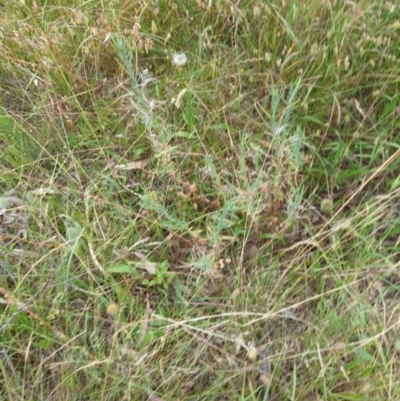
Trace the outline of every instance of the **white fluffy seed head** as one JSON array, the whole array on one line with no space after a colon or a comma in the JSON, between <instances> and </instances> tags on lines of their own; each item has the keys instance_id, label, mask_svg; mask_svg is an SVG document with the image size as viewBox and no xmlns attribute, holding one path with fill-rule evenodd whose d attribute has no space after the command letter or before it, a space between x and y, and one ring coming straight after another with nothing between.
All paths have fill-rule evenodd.
<instances>
[{"instance_id":1,"label":"white fluffy seed head","mask_svg":"<svg viewBox=\"0 0 400 401\"><path fill-rule=\"evenodd\" d=\"M184 53L174 53L172 57L172 63L177 66L183 66L187 63L188 59L186 54Z\"/></svg>"}]
</instances>

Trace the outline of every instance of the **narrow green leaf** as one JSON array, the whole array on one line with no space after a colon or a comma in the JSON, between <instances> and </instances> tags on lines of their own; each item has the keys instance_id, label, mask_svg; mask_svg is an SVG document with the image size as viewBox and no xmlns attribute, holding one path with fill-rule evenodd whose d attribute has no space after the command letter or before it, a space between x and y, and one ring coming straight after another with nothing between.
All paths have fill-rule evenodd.
<instances>
[{"instance_id":1,"label":"narrow green leaf","mask_svg":"<svg viewBox=\"0 0 400 401\"><path fill-rule=\"evenodd\" d=\"M128 264L116 264L118 265L113 265L109 266L106 270L111 273L130 274L132 274L136 276L140 276L140 275L136 269L130 265Z\"/></svg>"}]
</instances>

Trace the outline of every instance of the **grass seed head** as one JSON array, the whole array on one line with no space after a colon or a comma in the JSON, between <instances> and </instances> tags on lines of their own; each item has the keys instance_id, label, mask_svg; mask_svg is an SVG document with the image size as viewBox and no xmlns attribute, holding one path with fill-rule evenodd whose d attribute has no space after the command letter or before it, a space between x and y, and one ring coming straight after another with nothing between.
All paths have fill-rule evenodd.
<instances>
[{"instance_id":1,"label":"grass seed head","mask_svg":"<svg viewBox=\"0 0 400 401\"><path fill-rule=\"evenodd\" d=\"M333 202L331 199L327 198L326 198L322 200L321 205L321 210L323 214L328 215L326 216L332 215L333 211Z\"/></svg>"},{"instance_id":2,"label":"grass seed head","mask_svg":"<svg viewBox=\"0 0 400 401\"><path fill-rule=\"evenodd\" d=\"M120 309L118 304L114 303L110 303L107 307L107 309L106 310L108 315L112 316L116 316L119 312Z\"/></svg>"}]
</instances>

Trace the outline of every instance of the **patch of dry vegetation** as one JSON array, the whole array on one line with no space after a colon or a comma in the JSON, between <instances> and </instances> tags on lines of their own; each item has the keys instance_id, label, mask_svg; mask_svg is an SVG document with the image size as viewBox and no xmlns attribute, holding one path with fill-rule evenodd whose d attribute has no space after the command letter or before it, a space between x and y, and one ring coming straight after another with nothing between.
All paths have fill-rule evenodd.
<instances>
[{"instance_id":1,"label":"patch of dry vegetation","mask_svg":"<svg viewBox=\"0 0 400 401\"><path fill-rule=\"evenodd\" d=\"M86 2L36 1L0 2L0 250L0 394L2 400L268 400L394 400L399 398L399 238L400 216L399 9L393 2L363 1L256 2L204 1L92 1Z\"/></svg>"}]
</instances>

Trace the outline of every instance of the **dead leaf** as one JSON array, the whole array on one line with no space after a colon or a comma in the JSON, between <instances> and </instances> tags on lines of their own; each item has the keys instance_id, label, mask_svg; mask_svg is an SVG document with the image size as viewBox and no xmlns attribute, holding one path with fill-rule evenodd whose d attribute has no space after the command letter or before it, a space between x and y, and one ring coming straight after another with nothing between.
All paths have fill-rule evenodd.
<instances>
[{"instance_id":1,"label":"dead leaf","mask_svg":"<svg viewBox=\"0 0 400 401\"><path fill-rule=\"evenodd\" d=\"M284 313L283 313L285 317L290 319L297 320L299 319L294 315L294 313L289 310L285 310Z\"/></svg>"},{"instance_id":2,"label":"dead leaf","mask_svg":"<svg viewBox=\"0 0 400 401\"><path fill-rule=\"evenodd\" d=\"M146 335L148 328L148 324L152 313L150 305L148 293L147 295L146 303L145 316L142 320L141 328L142 334L140 342L141 343L142 343Z\"/></svg>"},{"instance_id":3,"label":"dead leaf","mask_svg":"<svg viewBox=\"0 0 400 401\"><path fill-rule=\"evenodd\" d=\"M342 342L337 342L339 343L335 343L332 347L332 348L334 351L338 351L343 349L346 348L346 344Z\"/></svg>"},{"instance_id":4,"label":"dead leaf","mask_svg":"<svg viewBox=\"0 0 400 401\"><path fill-rule=\"evenodd\" d=\"M40 195L54 194L55 192L55 190L49 188L45 188L41 187L36 189L35 189L29 192L29 193L33 195L37 195L42 196Z\"/></svg>"},{"instance_id":5,"label":"dead leaf","mask_svg":"<svg viewBox=\"0 0 400 401\"><path fill-rule=\"evenodd\" d=\"M164 399L159 397L155 395L153 394L155 393L153 393L149 394L149 396L148 401L165 401Z\"/></svg>"},{"instance_id":6,"label":"dead leaf","mask_svg":"<svg viewBox=\"0 0 400 401\"><path fill-rule=\"evenodd\" d=\"M23 249L18 248L14 248L12 251L13 256L19 257L22 258L33 258L38 256L38 254L34 252Z\"/></svg>"},{"instance_id":7,"label":"dead leaf","mask_svg":"<svg viewBox=\"0 0 400 401\"><path fill-rule=\"evenodd\" d=\"M5 197L0 197L0 208L8 208L14 205L17 207L25 206L24 205L24 201L21 199L15 196L7 196Z\"/></svg>"},{"instance_id":8,"label":"dead leaf","mask_svg":"<svg viewBox=\"0 0 400 401\"><path fill-rule=\"evenodd\" d=\"M297 317L294 313L287 309L288 310L284 310L283 313L284 317L289 319L301 322L306 322L306 321L302 319Z\"/></svg>"},{"instance_id":9,"label":"dead leaf","mask_svg":"<svg viewBox=\"0 0 400 401\"><path fill-rule=\"evenodd\" d=\"M270 387L272 383L272 380L271 375L267 374L261 374L260 376L260 380L264 386Z\"/></svg>"},{"instance_id":10,"label":"dead leaf","mask_svg":"<svg viewBox=\"0 0 400 401\"><path fill-rule=\"evenodd\" d=\"M236 349L236 354L238 354L242 348L247 348L245 343L243 339L243 335L241 334L235 339Z\"/></svg>"},{"instance_id":11,"label":"dead leaf","mask_svg":"<svg viewBox=\"0 0 400 401\"><path fill-rule=\"evenodd\" d=\"M138 352L134 350L124 346L121 346L120 349L122 355L126 355L131 358L133 359L137 357L139 354Z\"/></svg>"},{"instance_id":12,"label":"dead leaf","mask_svg":"<svg viewBox=\"0 0 400 401\"><path fill-rule=\"evenodd\" d=\"M149 274L154 275L156 272L156 265L150 261L148 259L143 253L139 252L134 252L135 256L137 256L142 262L138 267L143 269L146 270Z\"/></svg>"},{"instance_id":13,"label":"dead leaf","mask_svg":"<svg viewBox=\"0 0 400 401\"><path fill-rule=\"evenodd\" d=\"M117 169L125 171L134 170L140 170L145 168L148 164L150 160L151 159L144 159L146 160L141 160L125 164L121 164L116 166Z\"/></svg>"},{"instance_id":14,"label":"dead leaf","mask_svg":"<svg viewBox=\"0 0 400 401\"><path fill-rule=\"evenodd\" d=\"M88 244L89 253L91 257L93 262L97 269L103 273L104 273L104 269L103 268L99 262L94 251L92 244L89 241Z\"/></svg>"}]
</instances>

